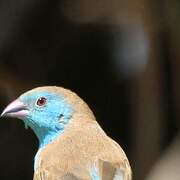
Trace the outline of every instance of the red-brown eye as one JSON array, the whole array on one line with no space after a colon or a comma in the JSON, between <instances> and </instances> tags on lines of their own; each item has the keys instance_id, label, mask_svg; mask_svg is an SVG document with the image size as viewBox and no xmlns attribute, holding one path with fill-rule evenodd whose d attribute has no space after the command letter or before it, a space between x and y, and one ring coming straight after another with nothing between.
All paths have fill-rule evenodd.
<instances>
[{"instance_id":1,"label":"red-brown eye","mask_svg":"<svg viewBox=\"0 0 180 180\"><path fill-rule=\"evenodd\" d=\"M46 103L47 99L44 97L42 97L38 99L36 103L38 106L44 106Z\"/></svg>"}]
</instances>

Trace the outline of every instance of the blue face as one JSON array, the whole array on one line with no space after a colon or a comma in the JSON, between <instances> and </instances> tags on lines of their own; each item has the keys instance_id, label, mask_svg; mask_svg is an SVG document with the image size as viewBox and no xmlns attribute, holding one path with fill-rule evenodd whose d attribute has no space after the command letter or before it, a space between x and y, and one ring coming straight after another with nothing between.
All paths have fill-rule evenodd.
<instances>
[{"instance_id":1,"label":"blue face","mask_svg":"<svg viewBox=\"0 0 180 180\"><path fill-rule=\"evenodd\" d=\"M32 93L24 94L20 96L20 100L27 106L29 112L27 116L23 119L26 125L31 127L34 131L38 138L40 143L40 147L44 146L50 142L56 137L63 132L65 126L69 121L72 117L73 111L72 107L67 103L64 97L52 92L30 92Z\"/></svg>"}]
</instances>

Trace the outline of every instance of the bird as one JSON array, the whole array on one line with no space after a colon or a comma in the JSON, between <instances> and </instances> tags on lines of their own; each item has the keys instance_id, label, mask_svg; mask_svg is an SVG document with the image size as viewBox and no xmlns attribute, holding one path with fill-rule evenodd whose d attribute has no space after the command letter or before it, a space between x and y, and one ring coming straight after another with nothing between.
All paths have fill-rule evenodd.
<instances>
[{"instance_id":1,"label":"bird","mask_svg":"<svg viewBox=\"0 0 180 180\"><path fill-rule=\"evenodd\" d=\"M39 143L39 148L34 159L34 173L33 180L132 180L132 174L131 167L127 157L121 146L107 135L98 123L93 113L87 104L75 93L68 89L56 86L44 86L35 88L24 93L6 107L0 117L11 117L20 119L25 123L26 127L30 127L34 132L38 139Z\"/></svg>"}]
</instances>

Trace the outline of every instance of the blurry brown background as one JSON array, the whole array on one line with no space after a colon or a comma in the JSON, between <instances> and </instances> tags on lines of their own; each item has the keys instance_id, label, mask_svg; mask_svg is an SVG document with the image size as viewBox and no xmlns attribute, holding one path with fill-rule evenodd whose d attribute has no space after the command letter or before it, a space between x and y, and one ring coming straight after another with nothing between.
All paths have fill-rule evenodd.
<instances>
[{"instance_id":1,"label":"blurry brown background","mask_svg":"<svg viewBox=\"0 0 180 180\"><path fill-rule=\"evenodd\" d=\"M180 122L180 87L179 83L180 69L179 51L180 45L180 4L178 0L165 1L155 0L110 0L90 0L57 0L53 1L41 0L0 0L0 111L11 101L23 92L37 86L48 85L57 85L72 89L77 93L90 105L96 116L97 120L108 134L121 144L128 156L133 170L134 180L159 180L163 179L180 180L180 139L178 133ZM33 167L33 159L38 147L38 142L31 130L25 130L21 121L9 119L1 119L0 132L0 179L8 179L28 180L32 179Z\"/></svg>"}]
</instances>

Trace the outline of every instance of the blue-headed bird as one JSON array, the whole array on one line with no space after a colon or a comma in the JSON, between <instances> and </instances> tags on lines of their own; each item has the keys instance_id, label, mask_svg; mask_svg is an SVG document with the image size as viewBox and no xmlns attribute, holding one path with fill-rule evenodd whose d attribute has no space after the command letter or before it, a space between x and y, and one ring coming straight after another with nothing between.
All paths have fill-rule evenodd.
<instances>
[{"instance_id":1,"label":"blue-headed bird","mask_svg":"<svg viewBox=\"0 0 180 180\"><path fill-rule=\"evenodd\" d=\"M8 105L2 113L1 116L15 117L20 119L34 131L39 141L39 149L35 157L34 168L34 180L131 180L131 169L127 158L122 148L103 131L97 122L92 112L86 103L77 95L71 91L60 87L50 86L36 88L25 93Z\"/></svg>"}]
</instances>

